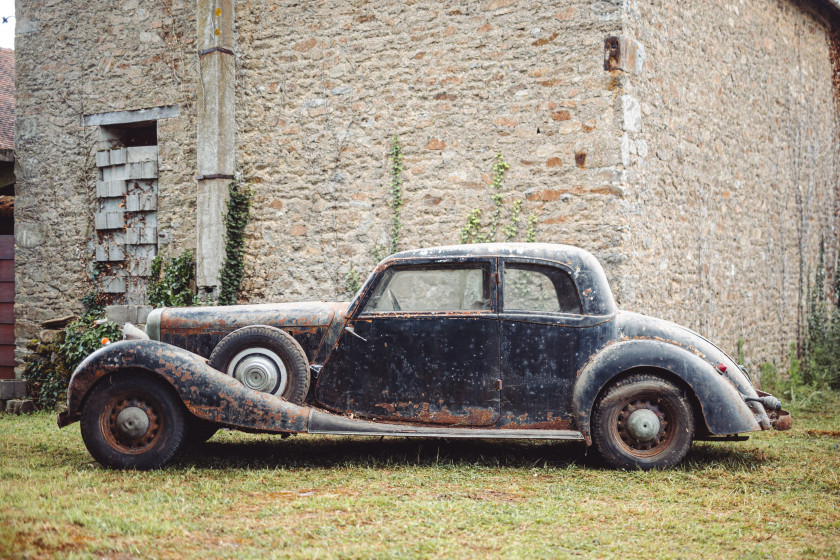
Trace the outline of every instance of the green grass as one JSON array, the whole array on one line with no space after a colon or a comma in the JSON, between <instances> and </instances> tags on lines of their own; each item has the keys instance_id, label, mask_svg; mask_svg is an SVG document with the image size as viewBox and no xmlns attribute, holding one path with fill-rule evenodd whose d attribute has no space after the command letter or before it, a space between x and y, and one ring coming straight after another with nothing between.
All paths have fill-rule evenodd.
<instances>
[{"instance_id":1,"label":"green grass","mask_svg":"<svg viewBox=\"0 0 840 560\"><path fill-rule=\"evenodd\" d=\"M577 558L812 558L840 557L840 402L835 401L812 411L795 411L793 431L755 434L747 443L695 443L684 465L666 472L621 472L608 469L579 443L478 442L300 436L289 438L221 432L205 446L189 451L164 471L126 472L104 470L88 456L76 424L59 431L53 415L0 416L0 558L439 558Z\"/></svg>"}]
</instances>

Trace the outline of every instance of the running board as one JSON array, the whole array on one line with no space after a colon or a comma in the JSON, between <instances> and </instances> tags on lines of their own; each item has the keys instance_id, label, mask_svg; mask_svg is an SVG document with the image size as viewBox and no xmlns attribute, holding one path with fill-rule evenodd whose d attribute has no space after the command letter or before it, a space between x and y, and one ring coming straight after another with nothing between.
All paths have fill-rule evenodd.
<instances>
[{"instance_id":1,"label":"running board","mask_svg":"<svg viewBox=\"0 0 840 560\"><path fill-rule=\"evenodd\" d=\"M584 441L583 435L578 431L572 430L510 429L458 427L442 427L381 423L352 419L314 410L310 411L307 433L321 434L367 436L416 437L441 438L517 439L575 440Z\"/></svg>"}]
</instances>

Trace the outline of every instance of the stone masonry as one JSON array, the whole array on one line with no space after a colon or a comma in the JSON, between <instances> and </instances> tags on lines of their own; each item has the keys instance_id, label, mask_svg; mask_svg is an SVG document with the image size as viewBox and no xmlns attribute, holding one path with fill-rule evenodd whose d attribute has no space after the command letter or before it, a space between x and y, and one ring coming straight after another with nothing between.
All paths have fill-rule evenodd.
<instances>
[{"instance_id":1,"label":"stone masonry","mask_svg":"<svg viewBox=\"0 0 840 560\"><path fill-rule=\"evenodd\" d=\"M782 360L800 332L800 314L821 239L833 256L837 248L838 118L831 52L836 11L808 1L743 0L684 3L562 0L551 2L520 0L294 3L254 0L235 2L235 161L239 180L254 187L256 198L248 235L243 302L348 299L346 276L351 267L366 274L373 266L376 248L388 244L390 227L388 150L391 137L399 136L405 157L402 248L454 243L472 207L490 214L491 167L497 151L511 164L504 183L505 205L523 199L520 239L529 213L537 216L537 240L578 245L592 251L604 265L621 307L671 319L700 331L732 352L741 337L752 361ZM83 126L84 115L177 105L178 117L158 121L157 247L165 255L196 248L196 102L198 98L196 2L133 0L120 3L20 0L17 25L17 312L19 346L37 331L40 321L80 309L79 298L91 289L97 249L97 126ZM624 59L605 70L605 40L620 36Z\"/></svg>"}]
</instances>

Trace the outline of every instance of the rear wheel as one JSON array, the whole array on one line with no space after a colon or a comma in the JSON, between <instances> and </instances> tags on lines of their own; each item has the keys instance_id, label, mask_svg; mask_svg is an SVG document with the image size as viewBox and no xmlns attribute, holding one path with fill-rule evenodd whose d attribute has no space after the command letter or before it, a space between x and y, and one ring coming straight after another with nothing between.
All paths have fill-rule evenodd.
<instances>
[{"instance_id":1,"label":"rear wheel","mask_svg":"<svg viewBox=\"0 0 840 560\"><path fill-rule=\"evenodd\" d=\"M631 376L616 383L607 390L596 405L592 423L593 438L598 451L614 467L628 469L662 469L671 467L683 460L689 449L694 435L694 418L691 406L683 391L675 385L657 376L642 374Z\"/></svg>"},{"instance_id":2,"label":"rear wheel","mask_svg":"<svg viewBox=\"0 0 840 560\"><path fill-rule=\"evenodd\" d=\"M142 470L158 468L170 461L182 446L185 430L185 419L183 405L164 382L145 374L115 374L99 382L87 399L81 417L81 434L84 442L91 455L102 465L113 468L132 468Z\"/></svg>"}]
</instances>

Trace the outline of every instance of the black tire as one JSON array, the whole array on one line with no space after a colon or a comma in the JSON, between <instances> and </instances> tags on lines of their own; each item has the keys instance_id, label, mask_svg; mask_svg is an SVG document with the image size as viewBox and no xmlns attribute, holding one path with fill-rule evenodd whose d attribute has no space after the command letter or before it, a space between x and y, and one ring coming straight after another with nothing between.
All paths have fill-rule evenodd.
<instances>
[{"instance_id":1,"label":"black tire","mask_svg":"<svg viewBox=\"0 0 840 560\"><path fill-rule=\"evenodd\" d=\"M278 396L297 404L303 404L309 388L309 365L304 351L293 337L281 329L263 325L244 327L229 334L218 344L211 354L208 362L211 367L236 378L249 388Z\"/></svg>"},{"instance_id":2,"label":"black tire","mask_svg":"<svg viewBox=\"0 0 840 560\"><path fill-rule=\"evenodd\" d=\"M117 373L104 379L97 384L85 402L80 424L82 438L91 455L102 465L112 468L145 470L160 468L173 458L182 446L185 432L185 413L183 405L170 387L160 380L148 374L138 373Z\"/></svg>"},{"instance_id":3,"label":"black tire","mask_svg":"<svg viewBox=\"0 0 840 560\"><path fill-rule=\"evenodd\" d=\"M199 445L208 441L219 429L219 425L192 415L193 414L187 414L186 421L185 444L190 445Z\"/></svg>"},{"instance_id":4,"label":"black tire","mask_svg":"<svg viewBox=\"0 0 840 560\"><path fill-rule=\"evenodd\" d=\"M606 461L616 468L649 470L670 468L682 461L690 448L694 434L694 415L690 404L682 389L668 381L654 375L638 374L623 379L608 388L596 404L592 422L592 432L595 446Z\"/></svg>"}]
</instances>

